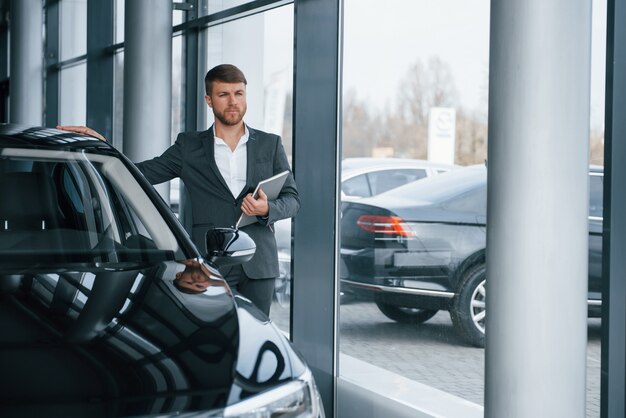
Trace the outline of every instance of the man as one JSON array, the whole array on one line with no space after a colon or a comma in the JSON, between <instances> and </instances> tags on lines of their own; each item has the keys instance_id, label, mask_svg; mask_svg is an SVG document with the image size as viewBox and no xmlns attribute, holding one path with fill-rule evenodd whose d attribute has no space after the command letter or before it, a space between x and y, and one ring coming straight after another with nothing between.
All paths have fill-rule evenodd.
<instances>
[{"instance_id":1,"label":"man","mask_svg":"<svg viewBox=\"0 0 626 418\"><path fill-rule=\"evenodd\" d=\"M278 220L295 216L300 204L295 182L290 172L277 198L270 202L262 189L256 199L250 193L259 182L276 174L290 169L284 149L278 136L250 128L242 121L247 109L246 94L247 79L236 66L224 64L209 70L205 77L206 103L212 109L215 119L214 125L205 132L187 132L179 134L175 143L160 156L136 165L153 185L180 177L189 193L192 209L192 239L202 252L205 248L205 232L214 227L234 227L241 213L251 216L256 216L257 222L242 228L256 243L257 249L253 259L241 266L225 267L222 272L230 286L249 299L265 313L269 314L274 288L274 282L279 273L276 243L271 225ZM89 134L104 139L96 132L86 127L58 127L71 131Z\"/></svg>"}]
</instances>

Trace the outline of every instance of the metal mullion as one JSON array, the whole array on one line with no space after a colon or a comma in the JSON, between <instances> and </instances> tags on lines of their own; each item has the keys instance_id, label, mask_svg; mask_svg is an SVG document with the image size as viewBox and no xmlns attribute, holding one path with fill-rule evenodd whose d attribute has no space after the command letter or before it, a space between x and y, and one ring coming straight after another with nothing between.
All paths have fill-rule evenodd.
<instances>
[{"instance_id":1,"label":"metal mullion","mask_svg":"<svg viewBox=\"0 0 626 418\"><path fill-rule=\"evenodd\" d=\"M227 9L208 15L174 26L173 30L175 32L192 28L201 28L219 25L263 12L289 4L295 3L293 0L258 0Z\"/></svg>"},{"instance_id":2,"label":"metal mullion","mask_svg":"<svg viewBox=\"0 0 626 418\"><path fill-rule=\"evenodd\" d=\"M9 6L8 2L3 2L0 6L0 44L2 48L0 52L0 122L4 123L8 122L8 111L9 67L9 33L8 10Z\"/></svg>"},{"instance_id":3,"label":"metal mullion","mask_svg":"<svg viewBox=\"0 0 626 418\"><path fill-rule=\"evenodd\" d=\"M184 31L184 49L183 51L185 63L185 95L184 99L185 107L185 113L184 130L188 131L193 130L197 130L198 124L198 117L197 119L198 109L197 97L199 72L198 65L199 61L198 56L199 51L198 46L199 31L197 27L193 27ZM193 11L187 11L187 22L196 20L197 16L197 1L191 1L194 6Z\"/></svg>"},{"instance_id":4,"label":"metal mullion","mask_svg":"<svg viewBox=\"0 0 626 418\"><path fill-rule=\"evenodd\" d=\"M78 56L59 62L51 63L47 65L47 71L59 71L63 69L71 67L83 62L87 61L88 57L87 53L82 55Z\"/></svg>"},{"instance_id":5,"label":"metal mullion","mask_svg":"<svg viewBox=\"0 0 626 418\"><path fill-rule=\"evenodd\" d=\"M87 105L86 124L99 132L107 138L112 138L113 129L114 59L114 54L109 52L107 48L111 45L114 39L114 0L98 0L97 2L89 1L87 7L87 96L86 101ZM68 60L61 63L64 65L72 60ZM75 57L76 63L82 57Z\"/></svg>"},{"instance_id":6,"label":"metal mullion","mask_svg":"<svg viewBox=\"0 0 626 418\"><path fill-rule=\"evenodd\" d=\"M60 15L59 10L60 6L58 1L47 1L45 11L45 30L46 34L45 53L45 59L46 67L44 85L45 92L44 113L44 124L47 126L55 126L58 124L59 112L59 92L60 78L58 64L60 40L59 30L60 22Z\"/></svg>"},{"instance_id":7,"label":"metal mullion","mask_svg":"<svg viewBox=\"0 0 626 418\"><path fill-rule=\"evenodd\" d=\"M198 27L192 27L183 31L184 41L184 47L183 51L185 61L184 84L184 98L185 108L183 128L184 131L200 130L204 129L200 116L200 110L198 92L198 83L200 83L200 67L201 57L204 57L206 53L204 49L200 50L201 41L200 40L201 35ZM180 220L187 231L191 231L192 218L191 209L184 183L181 180L179 192L179 214ZM193 0L192 3L194 8L187 12L186 17L187 22L196 20L199 0ZM200 0L202 2L208 0Z\"/></svg>"}]
</instances>

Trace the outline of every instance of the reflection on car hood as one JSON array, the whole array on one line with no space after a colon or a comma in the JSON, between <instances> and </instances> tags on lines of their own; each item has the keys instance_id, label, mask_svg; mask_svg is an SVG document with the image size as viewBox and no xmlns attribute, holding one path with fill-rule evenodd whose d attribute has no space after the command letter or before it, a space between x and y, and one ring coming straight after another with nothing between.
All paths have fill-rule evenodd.
<instances>
[{"instance_id":1,"label":"reflection on car hood","mask_svg":"<svg viewBox=\"0 0 626 418\"><path fill-rule=\"evenodd\" d=\"M69 268L43 272L41 265L37 271L0 276L0 320L4 331L0 341L0 368L11 380L1 379L0 416L39 416L49 414L64 416L128 416L150 414L169 414L190 411L216 411L301 374L304 366L286 341L258 310L240 297L235 298L217 271L200 260L188 260L182 263L162 262L137 269L74 271Z\"/></svg>"}]
</instances>

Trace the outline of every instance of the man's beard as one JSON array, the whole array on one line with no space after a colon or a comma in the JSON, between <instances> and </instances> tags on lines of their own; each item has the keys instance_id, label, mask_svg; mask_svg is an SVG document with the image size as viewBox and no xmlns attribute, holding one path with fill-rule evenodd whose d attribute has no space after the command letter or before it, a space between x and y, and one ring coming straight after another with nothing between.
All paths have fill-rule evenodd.
<instances>
[{"instance_id":1,"label":"man's beard","mask_svg":"<svg viewBox=\"0 0 626 418\"><path fill-rule=\"evenodd\" d=\"M245 109L242 111L237 108L237 114L233 115L229 114L228 110L221 113L214 112L214 116L223 124L227 126L235 126L241 122L245 113Z\"/></svg>"}]
</instances>

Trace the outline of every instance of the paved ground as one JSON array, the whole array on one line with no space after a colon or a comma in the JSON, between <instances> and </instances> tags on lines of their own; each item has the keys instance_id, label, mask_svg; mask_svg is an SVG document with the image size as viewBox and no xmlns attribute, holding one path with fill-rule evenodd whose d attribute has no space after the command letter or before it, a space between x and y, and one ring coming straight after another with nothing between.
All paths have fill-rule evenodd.
<instances>
[{"instance_id":1,"label":"paved ground","mask_svg":"<svg viewBox=\"0 0 626 418\"><path fill-rule=\"evenodd\" d=\"M467 346L455 335L448 312L441 312L424 324L417 326L399 324L388 319L380 312L373 303L358 302L340 305L340 346L341 352L394 372L406 377L458 396L483 406L484 378L484 350ZM599 417L600 387L600 343L601 335L599 319L590 319L588 323L587 380L587 417ZM280 328L289 331L289 308L273 304L271 317Z\"/></svg>"}]
</instances>

